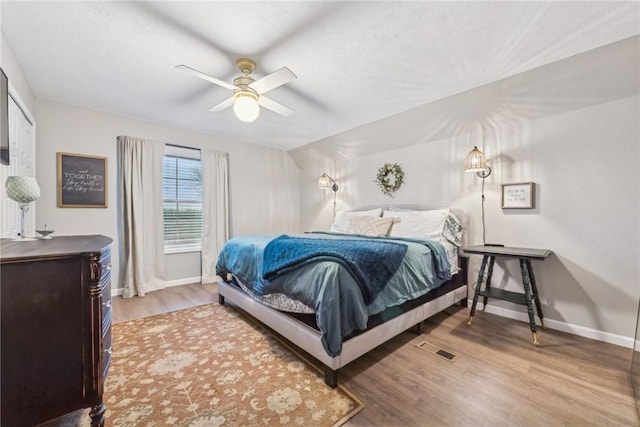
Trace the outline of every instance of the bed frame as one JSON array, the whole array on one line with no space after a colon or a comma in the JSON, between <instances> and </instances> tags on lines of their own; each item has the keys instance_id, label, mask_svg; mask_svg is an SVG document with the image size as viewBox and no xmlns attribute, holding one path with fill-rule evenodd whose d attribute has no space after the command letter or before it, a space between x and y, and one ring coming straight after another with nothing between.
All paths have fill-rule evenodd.
<instances>
[{"instance_id":1,"label":"bed frame","mask_svg":"<svg viewBox=\"0 0 640 427\"><path fill-rule=\"evenodd\" d=\"M387 321L345 340L343 344L341 354L334 357L328 355L321 342L319 331L303 322L285 313L264 305L250 297L240 289L223 281L218 282L218 295L220 305L224 305L227 301L241 309L273 330L289 341L308 353L324 365L324 378L327 385L332 388L337 387L338 377L338 370L359 357L410 328L417 326L419 333L422 333L422 321L459 302L467 306L467 272L468 258L460 257L459 262L460 271L450 279L455 282L458 287L442 295L409 310ZM462 211L452 209L452 212L463 222L463 242L468 228L468 219Z\"/></svg>"},{"instance_id":2,"label":"bed frame","mask_svg":"<svg viewBox=\"0 0 640 427\"><path fill-rule=\"evenodd\" d=\"M338 377L338 370L367 352L412 327L417 326L420 334L422 330L422 322L437 313L459 302L466 305L467 299L466 268L453 276L463 284L445 294L412 309L344 341L341 354L334 357L328 355L321 342L319 331L303 322L285 313L264 305L250 297L240 289L233 285L222 281L218 282L218 290L219 304L224 305L227 301L241 309L320 361L323 365L325 383L332 388L337 387Z\"/></svg>"}]
</instances>

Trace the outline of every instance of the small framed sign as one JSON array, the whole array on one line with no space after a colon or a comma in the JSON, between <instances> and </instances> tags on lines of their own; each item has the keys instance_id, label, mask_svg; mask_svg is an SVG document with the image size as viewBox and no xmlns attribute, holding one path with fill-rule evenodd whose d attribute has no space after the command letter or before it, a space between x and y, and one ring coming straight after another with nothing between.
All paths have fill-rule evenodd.
<instances>
[{"instance_id":1,"label":"small framed sign","mask_svg":"<svg viewBox=\"0 0 640 427\"><path fill-rule=\"evenodd\" d=\"M107 184L108 174L107 157L102 157L58 152L57 157L57 195L58 207L63 208L107 208Z\"/></svg>"},{"instance_id":2,"label":"small framed sign","mask_svg":"<svg viewBox=\"0 0 640 427\"><path fill-rule=\"evenodd\" d=\"M501 184L501 209L530 209L534 208L534 189L535 187L533 182L526 182L520 183Z\"/></svg>"}]
</instances>

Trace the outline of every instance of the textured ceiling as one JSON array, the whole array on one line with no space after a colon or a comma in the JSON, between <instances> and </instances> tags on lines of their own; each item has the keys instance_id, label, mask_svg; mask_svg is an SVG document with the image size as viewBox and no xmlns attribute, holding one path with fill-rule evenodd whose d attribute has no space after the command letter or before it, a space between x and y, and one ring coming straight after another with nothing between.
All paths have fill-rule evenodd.
<instances>
[{"instance_id":1,"label":"textured ceiling","mask_svg":"<svg viewBox=\"0 0 640 427\"><path fill-rule=\"evenodd\" d=\"M37 98L136 118L213 135L285 149L298 147L416 107L639 34L640 33L639 2L207 2L0 2L0 26ZM282 117L264 109L256 122L248 124L236 120L231 109L216 113L206 110L230 96L229 91L174 69L175 65L185 64L230 83L238 73L234 60L245 55L257 61L256 78L287 65L299 78L268 93L270 98L297 111L291 117Z\"/></svg>"}]
</instances>

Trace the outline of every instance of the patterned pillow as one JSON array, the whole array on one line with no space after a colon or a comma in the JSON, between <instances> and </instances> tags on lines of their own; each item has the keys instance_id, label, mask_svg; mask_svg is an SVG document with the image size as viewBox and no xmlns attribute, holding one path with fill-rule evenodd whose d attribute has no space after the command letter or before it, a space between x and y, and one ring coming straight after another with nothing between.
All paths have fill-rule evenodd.
<instances>
[{"instance_id":1,"label":"patterned pillow","mask_svg":"<svg viewBox=\"0 0 640 427\"><path fill-rule=\"evenodd\" d=\"M334 219L334 221L330 229L331 232L340 233L347 233L347 229L351 218L357 216L369 216L377 218L381 217L382 210L379 208L365 211L338 211Z\"/></svg>"},{"instance_id":2,"label":"patterned pillow","mask_svg":"<svg viewBox=\"0 0 640 427\"><path fill-rule=\"evenodd\" d=\"M394 217L381 218L377 218L369 216L356 216L351 218L347 231L350 234L358 234L372 236L387 236L395 219Z\"/></svg>"},{"instance_id":3,"label":"patterned pillow","mask_svg":"<svg viewBox=\"0 0 640 427\"><path fill-rule=\"evenodd\" d=\"M457 217L450 212L449 213L444 223L443 235L448 241L459 247L460 247L462 243L461 241L463 228L461 223Z\"/></svg>"},{"instance_id":4,"label":"patterned pillow","mask_svg":"<svg viewBox=\"0 0 640 427\"><path fill-rule=\"evenodd\" d=\"M396 206L391 206L391 205L385 210L392 212L409 212L414 211L414 209L398 207Z\"/></svg>"},{"instance_id":5,"label":"patterned pillow","mask_svg":"<svg viewBox=\"0 0 640 427\"><path fill-rule=\"evenodd\" d=\"M387 210L383 210L383 217L396 217L400 219L399 223L393 226L390 233L390 237L399 237L426 240L435 240L443 236L444 223L449 212L448 208L438 210L414 211L399 212L399 211L392 212Z\"/></svg>"}]
</instances>

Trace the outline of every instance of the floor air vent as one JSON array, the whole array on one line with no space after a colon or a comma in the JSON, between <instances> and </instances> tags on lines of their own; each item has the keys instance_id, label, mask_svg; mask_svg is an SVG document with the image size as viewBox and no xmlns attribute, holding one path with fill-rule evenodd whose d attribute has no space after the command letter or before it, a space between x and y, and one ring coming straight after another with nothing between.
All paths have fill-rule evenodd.
<instances>
[{"instance_id":1,"label":"floor air vent","mask_svg":"<svg viewBox=\"0 0 640 427\"><path fill-rule=\"evenodd\" d=\"M421 341L420 343L416 344L417 347L427 352L432 353L441 357L446 360L453 362L457 356L457 355L425 341Z\"/></svg>"}]
</instances>

